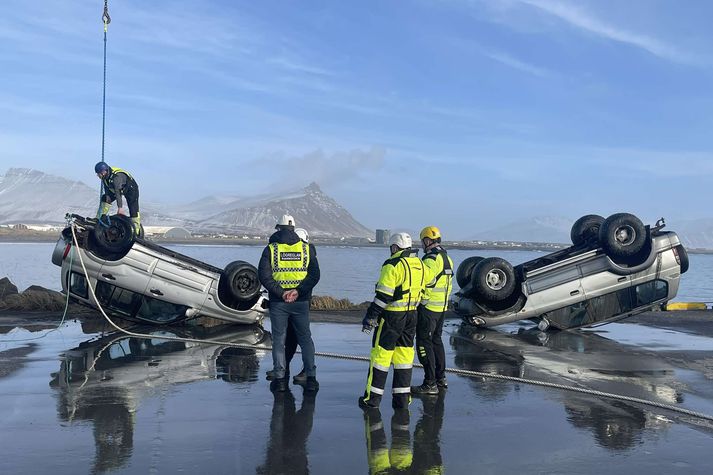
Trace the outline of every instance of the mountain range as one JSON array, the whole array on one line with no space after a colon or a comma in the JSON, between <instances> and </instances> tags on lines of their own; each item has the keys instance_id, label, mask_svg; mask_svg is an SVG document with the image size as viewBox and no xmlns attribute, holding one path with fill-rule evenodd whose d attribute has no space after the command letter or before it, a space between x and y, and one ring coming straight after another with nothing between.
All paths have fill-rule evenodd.
<instances>
[{"instance_id":1,"label":"mountain range","mask_svg":"<svg viewBox=\"0 0 713 475\"><path fill-rule=\"evenodd\" d=\"M233 233L255 233L263 235L272 232L279 217L284 214L292 214L298 225L308 229L311 235L329 237L374 237L374 232L356 221L346 209L322 191L316 183L312 183L307 187L284 193L245 198L208 196L182 206L169 206L141 201L142 222L146 225L185 227L193 231ZM0 224L20 223L33 224L55 224L63 222L65 211L91 217L96 214L99 197L98 188L92 188L82 182L48 174L36 170L20 168L12 168L0 177Z\"/></svg>"},{"instance_id":2,"label":"mountain range","mask_svg":"<svg viewBox=\"0 0 713 475\"><path fill-rule=\"evenodd\" d=\"M312 235L335 238L344 237L374 237L374 232L360 223L340 204L323 192L315 182L306 187L286 192L247 197L241 196L208 196L183 205L168 205L141 201L142 222L146 225L184 227L194 232L207 232L266 235L272 231L279 216L286 213L292 214L299 225L306 228ZM86 216L95 216L98 203L98 186L91 187L82 182L23 168L12 168L0 177L0 224L24 223L29 224L58 224L64 222L64 213L70 212ZM558 216L540 216L484 230L467 237L473 240L556 243L570 243L570 228L575 219ZM670 220L668 228L678 233L684 245L690 248L713 249L713 217L691 220Z\"/></svg>"}]
</instances>

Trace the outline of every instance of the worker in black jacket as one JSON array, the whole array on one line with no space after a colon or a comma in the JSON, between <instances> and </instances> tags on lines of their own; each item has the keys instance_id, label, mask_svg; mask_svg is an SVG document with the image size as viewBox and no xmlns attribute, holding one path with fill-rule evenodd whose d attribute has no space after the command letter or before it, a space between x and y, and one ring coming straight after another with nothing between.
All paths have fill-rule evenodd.
<instances>
[{"instance_id":1,"label":"worker in black jacket","mask_svg":"<svg viewBox=\"0 0 713 475\"><path fill-rule=\"evenodd\" d=\"M294 325L298 343L301 349L304 371L306 376L305 391L317 391L319 387L316 377L316 367L314 363L314 348L309 325L309 308L312 290L321 276L314 246L303 241L295 232L294 217L285 214L278 222L276 226L277 231L270 237L269 243L263 252L258 267L260 282L268 290L270 302L270 316L272 333L273 377L270 387L272 391L283 391L287 389L285 342L287 329L289 322Z\"/></svg>"}]
</instances>

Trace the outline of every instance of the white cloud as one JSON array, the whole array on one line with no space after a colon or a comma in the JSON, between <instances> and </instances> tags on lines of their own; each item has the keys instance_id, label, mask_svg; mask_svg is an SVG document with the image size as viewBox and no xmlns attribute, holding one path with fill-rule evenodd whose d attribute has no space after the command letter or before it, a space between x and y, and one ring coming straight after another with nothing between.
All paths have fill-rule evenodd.
<instances>
[{"instance_id":1,"label":"white cloud","mask_svg":"<svg viewBox=\"0 0 713 475\"><path fill-rule=\"evenodd\" d=\"M546 69L533 65L517 59L505 53L496 51L490 51L483 53L488 57L507 66L540 77L552 76L552 73Z\"/></svg>"},{"instance_id":2,"label":"white cloud","mask_svg":"<svg viewBox=\"0 0 713 475\"><path fill-rule=\"evenodd\" d=\"M658 57L676 62L695 64L701 62L691 54L657 38L648 35L632 32L612 25L579 7L572 4L550 0L518 0L522 3L533 7L544 13L551 15L572 26L604 38L640 48Z\"/></svg>"}]
</instances>

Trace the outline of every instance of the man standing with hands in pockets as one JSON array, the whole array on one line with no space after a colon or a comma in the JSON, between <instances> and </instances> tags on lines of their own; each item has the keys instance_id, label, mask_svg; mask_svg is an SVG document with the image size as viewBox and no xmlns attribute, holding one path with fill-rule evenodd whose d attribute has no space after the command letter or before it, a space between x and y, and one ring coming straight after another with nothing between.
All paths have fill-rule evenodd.
<instances>
[{"instance_id":1,"label":"man standing with hands in pockets","mask_svg":"<svg viewBox=\"0 0 713 475\"><path fill-rule=\"evenodd\" d=\"M289 215L282 215L276 226L277 231L270 237L268 246L263 251L258 268L261 284L268 290L270 303L270 316L272 332L273 378L270 385L271 391L284 392L289 387L286 372L285 342L288 323L293 323L301 353L306 376L305 391L314 392L320 388L316 379L315 350L309 324L309 308L312 290L320 278L319 265L312 245L304 242L295 232L294 218Z\"/></svg>"}]
</instances>

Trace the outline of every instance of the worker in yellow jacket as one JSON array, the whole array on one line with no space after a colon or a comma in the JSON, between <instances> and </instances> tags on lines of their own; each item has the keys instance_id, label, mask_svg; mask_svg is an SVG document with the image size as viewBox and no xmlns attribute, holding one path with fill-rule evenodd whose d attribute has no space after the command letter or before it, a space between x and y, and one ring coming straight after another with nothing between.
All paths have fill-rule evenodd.
<instances>
[{"instance_id":1,"label":"worker in yellow jacket","mask_svg":"<svg viewBox=\"0 0 713 475\"><path fill-rule=\"evenodd\" d=\"M453 262L441 244L441 232L436 226L428 226L421 231L420 236L425 254L422 260L426 276L423 296L418 307L417 318L416 343L418 359L424 368L424 380L422 385L411 387L411 393L418 395L437 395L439 391L447 387L445 372L445 353L442 340L442 332L445 314L448 306L449 296L452 289L453 271Z\"/></svg>"},{"instance_id":2,"label":"worker in yellow jacket","mask_svg":"<svg viewBox=\"0 0 713 475\"><path fill-rule=\"evenodd\" d=\"M370 332L372 328L376 328L372 341L369 371L364 395L359 398L359 406L365 409L378 407L382 398L389 369L393 362L394 372L392 387L392 406L397 409L407 408L410 402L410 386L414 355L413 347L416 328L416 310L420 300L424 284L424 271L423 264L417 255L419 250L412 248L412 239L408 233L397 233L389 238L391 256L383 263L374 298L363 320L363 331Z\"/></svg>"}]
</instances>

